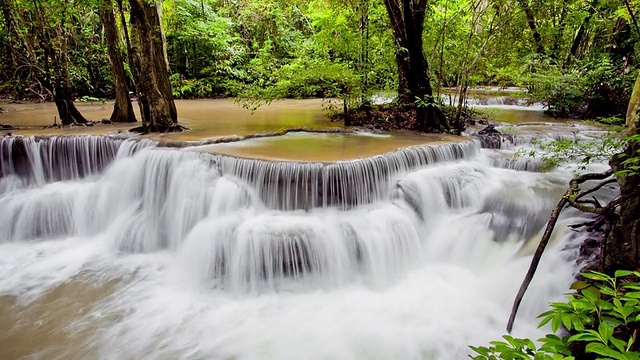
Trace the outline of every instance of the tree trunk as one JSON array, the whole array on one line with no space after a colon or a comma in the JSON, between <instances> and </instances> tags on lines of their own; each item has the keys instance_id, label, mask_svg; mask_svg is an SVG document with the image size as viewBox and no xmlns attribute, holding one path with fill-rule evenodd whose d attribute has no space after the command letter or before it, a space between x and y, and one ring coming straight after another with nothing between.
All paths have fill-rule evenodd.
<instances>
[{"instance_id":1,"label":"tree trunk","mask_svg":"<svg viewBox=\"0 0 640 360\"><path fill-rule=\"evenodd\" d=\"M62 125L67 125L79 123L86 123L87 121L81 113L77 109L74 103L71 89L67 79L62 77L55 80L53 86L53 98L57 108L60 119Z\"/></svg>"},{"instance_id":2,"label":"tree trunk","mask_svg":"<svg viewBox=\"0 0 640 360\"><path fill-rule=\"evenodd\" d=\"M535 21L534 15L529 3L528 0L518 0L518 2L522 8L525 14L527 20L527 24L531 31L534 40L536 45L536 53L540 55L545 55L546 53L542 41L542 39L538 31Z\"/></svg>"},{"instance_id":3,"label":"tree trunk","mask_svg":"<svg viewBox=\"0 0 640 360\"><path fill-rule=\"evenodd\" d=\"M398 102L402 105L408 105L416 108L418 127L421 131L436 132L448 131L450 127L442 111L438 108L434 99L428 72L428 64L424 55L422 37L426 8L426 0L384 0L385 5L390 20L392 31L397 48L396 59L398 70Z\"/></svg>"},{"instance_id":4,"label":"tree trunk","mask_svg":"<svg viewBox=\"0 0 640 360\"><path fill-rule=\"evenodd\" d=\"M100 16L104 27L108 50L108 56L113 75L115 95L115 102L113 112L110 118L111 122L135 122L136 120L129 94L129 89L127 85L127 78L122 59L120 47L120 42L111 0L103 0Z\"/></svg>"},{"instance_id":5,"label":"tree trunk","mask_svg":"<svg viewBox=\"0 0 640 360\"><path fill-rule=\"evenodd\" d=\"M170 131L177 128L177 113L172 95L164 49L158 11L155 3L147 3L143 0L130 0L132 47L133 55L133 65L137 70L133 73L137 75L136 83L139 103L143 120L143 126L146 131L158 132L163 131Z\"/></svg>"},{"instance_id":6,"label":"tree trunk","mask_svg":"<svg viewBox=\"0 0 640 360\"><path fill-rule=\"evenodd\" d=\"M565 66L570 63L572 59L578 57L578 51L580 46L583 42L587 29L587 27L591 19L595 12L597 1L598 0L594 0L589 6L588 12L582 23L579 28L573 40L571 45L570 52L565 61Z\"/></svg>"},{"instance_id":7,"label":"tree trunk","mask_svg":"<svg viewBox=\"0 0 640 360\"><path fill-rule=\"evenodd\" d=\"M620 207L620 217L614 226L606 241L603 263L605 272L612 273L618 269L631 269L636 270L640 268L639 254L640 246L640 176L633 172L629 175L617 177L620 185L620 196L622 200ZM628 109L626 122L628 136L640 135L640 75L635 84ZM622 160L630 158L638 158L640 149L640 141L630 141L625 151L626 157L621 158L615 155L612 161L612 168L617 171L624 170L636 164L623 165Z\"/></svg>"},{"instance_id":8,"label":"tree trunk","mask_svg":"<svg viewBox=\"0 0 640 360\"><path fill-rule=\"evenodd\" d=\"M152 7L148 5L150 23L155 33L152 37L153 54L157 55L153 57L154 71L159 89L165 99L165 106L174 124L177 124L177 111L172 93L172 89L169 77L169 64L167 59L166 46L166 40L160 19L160 4L156 4Z\"/></svg>"},{"instance_id":9,"label":"tree trunk","mask_svg":"<svg viewBox=\"0 0 640 360\"><path fill-rule=\"evenodd\" d=\"M568 7L567 0L563 0L561 3L562 8L558 22L558 24L553 41L550 56L555 59L558 59L560 52L560 48L563 36L566 28L567 22L567 9Z\"/></svg>"}]
</instances>

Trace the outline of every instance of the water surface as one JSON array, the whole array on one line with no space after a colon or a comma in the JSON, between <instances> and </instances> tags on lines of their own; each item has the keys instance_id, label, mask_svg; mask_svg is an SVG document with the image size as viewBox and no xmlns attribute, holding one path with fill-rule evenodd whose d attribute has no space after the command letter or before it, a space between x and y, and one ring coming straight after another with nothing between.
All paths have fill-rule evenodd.
<instances>
[{"instance_id":1,"label":"water surface","mask_svg":"<svg viewBox=\"0 0 640 360\"><path fill-rule=\"evenodd\" d=\"M289 128L323 129L337 127L341 127L341 123L331 122L323 111L323 101L319 99L301 100L287 100L275 101L269 105L264 105L255 111L246 110L230 99L206 99L204 100L175 100L179 118L178 123L192 130L181 133L165 134L156 137L163 139L178 140L199 140L224 136L241 135L278 131ZM138 104L134 101L134 110L139 122L131 124L97 124L91 127L80 126L66 127L62 129L41 129L46 126L52 124L58 115L54 103L0 104L4 110L0 115L0 124L14 125L21 130L2 131L20 135L98 134L126 131L141 124ZM82 114L89 120L99 121L104 118L109 118L114 104L86 103L77 102L76 105Z\"/></svg>"},{"instance_id":2,"label":"water surface","mask_svg":"<svg viewBox=\"0 0 640 360\"><path fill-rule=\"evenodd\" d=\"M194 150L238 157L274 160L303 161L315 161L326 162L357 159L388 153L406 147L431 144L431 145L470 140L466 138L443 134L425 134L421 135L410 133L382 134L360 133L349 134L333 133L320 133L294 132L281 136L251 139L237 142L223 143L196 147Z\"/></svg>"}]
</instances>

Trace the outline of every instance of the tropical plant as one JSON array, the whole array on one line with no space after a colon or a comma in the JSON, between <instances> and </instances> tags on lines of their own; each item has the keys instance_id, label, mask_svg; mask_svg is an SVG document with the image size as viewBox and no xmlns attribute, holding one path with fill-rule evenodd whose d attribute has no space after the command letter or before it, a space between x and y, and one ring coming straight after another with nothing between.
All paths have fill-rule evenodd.
<instances>
[{"instance_id":1,"label":"tropical plant","mask_svg":"<svg viewBox=\"0 0 640 360\"><path fill-rule=\"evenodd\" d=\"M571 287L577 291L568 296L568 301L550 303L551 309L541 314L539 328L550 324L552 333L538 340L539 346L529 339L520 339L507 335L503 336L504 341L492 341L490 346L470 347L478 355L470 355L470 358L479 360L516 359L524 360L529 359L541 360L576 359L584 358L584 354L594 354L591 358L625 360L635 360L640 359L639 345L636 339L640 325L640 272L635 271L617 270L613 277L603 273L592 271L581 274L588 281L576 281Z\"/></svg>"}]
</instances>

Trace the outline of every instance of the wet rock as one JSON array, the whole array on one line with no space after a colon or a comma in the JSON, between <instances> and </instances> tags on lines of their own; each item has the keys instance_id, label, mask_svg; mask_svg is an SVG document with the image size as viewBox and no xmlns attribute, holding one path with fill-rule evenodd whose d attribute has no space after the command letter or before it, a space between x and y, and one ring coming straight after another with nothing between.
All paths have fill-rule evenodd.
<instances>
[{"instance_id":1,"label":"wet rock","mask_svg":"<svg viewBox=\"0 0 640 360\"><path fill-rule=\"evenodd\" d=\"M483 125L489 125L488 121L485 119L481 119L477 121L478 124Z\"/></svg>"},{"instance_id":2,"label":"wet rock","mask_svg":"<svg viewBox=\"0 0 640 360\"><path fill-rule=\"evenodd\" d=\"M14 126L7 124L0 124L0 129L5 130L14 130L15 128Z\"/></svg>"},{"instance_id":3,"label":"wet rock","mask_svg":"<svg viewBox=\"0 0 640 360\"><path fill-rule=\"evenodd\" d=\"M112 121L110 119L104 118L101 121L102 124L112 124Z\"/></svg>"},{"instance_id":4,"label":"wet rock","mask_svg":"<svg viewBox=\"0 0 640 360\"><path fill-rule=\"evenodd\" d=\"M493 124L490 124L478 132L479 135L498 134L501 134L495 127Z\"/></svg>"},{"instance_id":5,"label":"wet rock","mask_svg":"<svg viewBox=\"0 0 640 360\"><path fill-rule=\"evenodd\" d=\"M583 260L589 260L595 258L599 254L600 250L600 240L593 238L586 238L580 247L579 258Z\"/></svg>"},{"instance_id":6,"label":"wet rock","mask_svg":"<svg viewBox=\"0 0 640 360\"><path fill-rule=\"evenodd\" d=\"M475 134L472 134L472 136L480 141L481 147L485 148L494 149L500 149L502 142L502 133L496 129L495 129L494 125L490 124L486 126L486 127Z\"/></svg>"}]
</instances>

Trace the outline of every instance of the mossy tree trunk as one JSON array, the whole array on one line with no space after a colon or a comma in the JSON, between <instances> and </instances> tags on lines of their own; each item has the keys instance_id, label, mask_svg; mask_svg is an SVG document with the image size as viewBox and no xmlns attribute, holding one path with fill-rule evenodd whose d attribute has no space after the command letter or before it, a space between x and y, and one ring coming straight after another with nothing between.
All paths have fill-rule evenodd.
<instances>
[{"instance_id":1,"label":"mossy tree trunk","mask_svg":"<svg viewBox=\"0 0 640 360\"><path fill-rule=\"evenodd\" d=\"M170 82L158 7L156 3L143 0L130 0L131 26L131 41L138 99L141 110L143 125L146 131L155 132L171 131L178 128L177 123L177 113L171 90Z\"/></svg>"},{"instance_id":2,"label":"mossy tree trunk","mask_svg":"<svg viewBox=\"0 0 640 360\"><path fill-rule=\"evenodd\" d=\"M108 51L108 55L110 66L112 71L115 94L115 102L113 111L110 120L113 122L135 122L136 120L129 94L129 88L127 84L127 78L122 57L120 41L115 17L111 0L103 0L100 15L102 23L104 28Z\"/></svg>"},{"instance_id":3,"label":"mossy tree trunk","mask_svg":"<svg viewBox=\"0 0 640 360\"><path fill-rule=\"evenodd\" d=\"M640 176L634 170L629 175L617 177L620 185L620 217L606 240L603 263L605 271L610 273L618 269L639 269L640 231ZM636 81L628 108L626 119L627 131L628 136L640 135L640 75ZM615 156L611 164L613 169L617 171L628 169L632 164L623 164L623 160L640 156L640 141L629 141L623 157Z\"/></svg>"}]
</instances>

